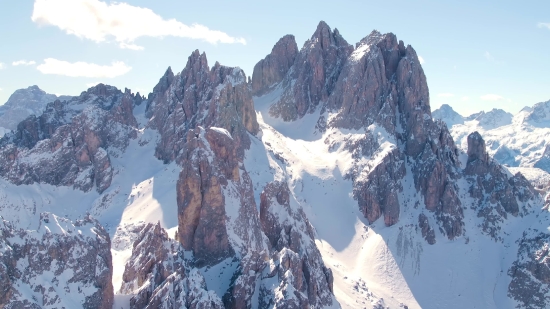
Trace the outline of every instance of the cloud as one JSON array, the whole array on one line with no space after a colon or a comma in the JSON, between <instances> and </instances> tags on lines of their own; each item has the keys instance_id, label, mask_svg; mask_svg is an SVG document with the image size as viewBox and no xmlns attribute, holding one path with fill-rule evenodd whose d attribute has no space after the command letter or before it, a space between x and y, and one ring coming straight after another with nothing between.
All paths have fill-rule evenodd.
<instances>
[{"instance_id":1,"label":"cloud","mask_svg":"<svg viewBox=\"0 0 550 309\"><path fill-rule=\"evenodd\" d=\"M0 61L0 70L4 69L5 67L4 63L1 63Z\"/></svg>"},{"instance_id":2,"label":"cloud","mask_svg":"<svg viewBox=\"0 0 550 309\"><path fill-rule=\"evenodd\" d=\"M99 82L90 82L92 83L88 83L87 82L86 87L90 88L95 86L101 83Z\"/></svg>"},{"instance_id":3,"label":"cloud","mask_svg":"<svg viewBox=\"0 0 550 309\"><path fill-rule=\"evenodd\" d=\"M495 60L495 59L487 50L484 54L484 57L489 61L494 62Z\"/></svg>"},{"instance_id":4,"label":"cloud","mask_svg":"<svg viewBox=\"0 0 550 309\"><path fill-rule=\"evenodd\" d=\"M480 98L485 101L497 101L502 100L505 98L499 95L493 94L487 94L480 97Z\"/></svg>"},{"instance_id":5,"label":"cloud","mask_svg":"<svg viewBox=\"0 0 550 309\"><path fill-rule=\"evenodd\" d=\"M464 96L460 99L463 101L469 101L470 99L470 97L468 96Z\"/></svg>"},{"instance_id":6,"label":"cloud","mask_svg":"<svg viewBox=\"0 0 550 309\"><path fill-rule=\"evenodd\" d=\"M420 64L424 64L425 62L424 58L422 56L418 56L418 57Z\"/></svg>"},{"instance_id":7,"label":"cloud","mask_svg":"<svg viewBox=\"0 0 550 309\"><path fill-rule=\"evenodd\" d=\"M110 65L101 65L83 62L78 62L72 63L51 58L45 59L43 64L40 64L37 68L41 73L46 74L62 75L72 77L106 78L112 78L123 75L129 72L132 69L121 61L114 62Z\"/></svg>"},{"instance_id":8,"label":"cloud","mask_svg":"<svg viewBox=\"0 0 550 309\"><path fill-rule=\"evenodd\" d=\"M13 67L14 66L18 66L22 65L27 66L34 65L37 63L34 61L30 61L22 60L18 60L20 61L16 61L12 62Z\"/></svg>"},{"instance_id":9,"label":"cloud","mask_svg":"<svg viewBox=\"0 0 550 309\"><path fill-rule=\"evenodd\" d=\"M164 19L155 13L151 9L133 6L123 2L116 2L108 3L97 0L35 0L31 20L40 25L49 25L57 27L69 34L96 42L103 42L113 38L118 43L120 48L136 50L143 50L142 46L134 44L135 40L141 37L162 37L169 36L203 40L212 44L223 43L237 43L246 44L245 39L230 36L223 32L210 29L203 25L198 24L186 25L174 19Z\"/></svg>"},{"instance_id":10,"label":"cloud","mask_svg":"<svg viewBox=\"0 0 550 309\"><path fill-rule=\"evenodd\" d=\"M449 97L453 97L455 95L451 93L440 93L436 96L440 97L449 98Z\"/></svg>"},{"instance_id":11,"label":"cloud","mask_svg":"<svg viewBox=\"0 0 550 309\"><path fill-rule=\"evenodd\" d=\"M540 22L539 24L538 22L538 27L541 28L546 28L550 30L550 23L544 23Z\"/></svg>"}]
</instances>

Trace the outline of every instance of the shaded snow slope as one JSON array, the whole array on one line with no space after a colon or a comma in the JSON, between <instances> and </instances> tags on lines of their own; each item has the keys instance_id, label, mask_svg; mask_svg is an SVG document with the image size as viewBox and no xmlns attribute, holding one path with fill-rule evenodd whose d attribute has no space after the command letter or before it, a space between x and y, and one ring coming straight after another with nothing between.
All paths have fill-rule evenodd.
<instances>
[{"instance_id":1,"label":"shaded snow slope","mask_svg":"<svg viewBox=\"0 0 550 309\"><path fill-rule=\"evenodd\" d=\"M274 101L273 93L254 99L260 115L258 119L263 133L262 142L256 140L247 155L246 163L256 188L262 188L263 184L273 179L287 181L296 200L305 210L316 231L317 244L327 265L332 268L335 277L334 292L343 308L374 308L378 305L401 309L405 305L409 308L511 308L515 304L507 296L507 290L510 279L506 274L515 257L517 250L516 238L522 234L517 232L533 226L545 227L546 216L538 217L540 210L536 209L524 218L512 218L501 225L504 235L512 235L499 243L480 231L481 220L474 209L469 207L474 201L468 193L468 185L464 179L459 181L459 197L464 205L465 235L454 240L449 240L436 230L436 245L427 245L416 225L423 207L410 207L424 202L415 189L412 174L409 169L403 181L403 192L399 194L400 204L410 206L403 207L399 222L394 226L386 227L382 219L370 225L359 210L351 193L353 189L352 181L344 177L351 167L351 154L342 147L331 149L326 141L331 140L336 144L364 133L330 128L324 134L297 130L302 126L307 127L318 115L310 114L295 122L287 123L270 117L265 106ZM391 137L385 140L382 147L397 147ZM280 133L290 132L289 136Z\"/></svg>"}]
</instances>

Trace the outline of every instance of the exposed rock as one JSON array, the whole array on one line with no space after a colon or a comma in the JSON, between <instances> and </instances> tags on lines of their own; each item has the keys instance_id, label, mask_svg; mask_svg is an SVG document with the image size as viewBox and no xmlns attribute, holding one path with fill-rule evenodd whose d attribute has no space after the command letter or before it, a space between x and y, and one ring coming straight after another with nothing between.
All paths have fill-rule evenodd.
<instances>
[{"instance_id":1,"label":"exposed rock","mask_svg":"<svg viewBox=\"0 0 550 309\"><path fill-rule=\"evenodd\" d=\"M381 159L377 165L371 169L363 169L358 176L351 176L356 179L353 193L358 202L358 207L371 224L374 222L383 215L386 226L391 226L399 221L400 207L398 198L398 194L402 189L401 181L405 174L405 166L401 158L398 149L394 148L388 153L380 153Z\"/></svg>"},{"instance_id":2,"label":"exposed rock","mask_svg":"<svg viewBox=\"0 0 550 309\"><path fill-rule=\"evenodd\" d=\"M88 217L73 223L66 219L47 213L41 213L38 230L29 230L15 229L7 221L0 222L0 299L0 308L15 308L70 307L77 302L84 308L112 308L114 293L111 279L113 274L109 235L95 220ZM52 278L45 280L37 280L37 278Z\"/></svg>"},{"instance_id":3,"label":"exposed rock","mask_svg":"<svg viewBox=\"0 0 550 309\"><path fill-rule=\"evenodd\" d=\"M261 252L265 247L262 237L250 179L241 161L239 146L233 137L224 129L213 127L207 129L199 128L188 132L187 141L183 150L182 162L183 166L177 186L178 216L179 227L178 232L180 242L185 249L194 251L197 265L213 265L228 257L238 254L244 256L249 251ZM228 236L229 232L241 240L232 243Z\"/></svg>"},{"instance_id":4,"label":"exposed rock","mask_svg":"<svg viewBox=\"0 0 550 309\"><path fill-rule=\"evenodd\" d=\"M223 66L217 63L210 69L205 54L200 54L197 49L189 58L186 66L181 73L174 76L170 68L160 80L148 100L146 115L150 119L149 126L159 131L161 138L156 149L156 157L166 162L173 161L177 159L186 141L186 136L188 131L198 126L209 127L219 127L227 130L237 142L240 156L244 156L244 150L248 148L250 143L248 133L256 134L259 130L250 90L246 81L246 77L242 69Z\"/></svg>"},{"instance_id":5,"label":"exposed rock","mask_svg":"<svg viewBox=\"0 0 550 309\"><path fill-rule=\"evenodd\" d=\"M304 43L304 45L296 57L294 63L282 82L282 86L284 89L281 99L270 108L270 113L274 116L279 117L286 121L292 121L303 117L306 113L314 111L321 101L326 101L333 90L343 65L346 59L354 48L344 40L337 29L332 30L325 22L321 21L312 37Z\"/></svg>"},{"instance_id":6,"label":"exposed rock","mask_svg":"<svg viewBox=\"0 0 550 309\"><path fill-rule=\"evenodd\" d=\"M16 130L19 123L31 115L40 115L44 110L47 104L56 100L66 101L72 98L69 96L58 96L53 94L49 94L39 88L39 87L35 85L24 89L18 89L12 94L6 103L0 106L0 127L1 127L11 130Z\"/></svg>"},{"instance_id":7,"label":"exposed rock","mask_svg":"<svg viewBox=\"0 0 550 309\"><path fill-rule=\"evenodd\" d=\"M298 48L295 39L293 35L286 35L279 40L272 49L271 53L257 63L254 67L252 78L252 93L255 95L260 95L274 85L281 82L293 64L298 53Z\"/></svg>"},{"instance_id":8,"label":"exposed rock","mask_svg":"<svg viewBox=\"0 0 550 309\"><path fill-rule=\"evenodd\" d=\"M520 241L516 260L508 271L508 275L513 277L508 287L508 295L520 304L519 308L546 308L550 302L550 235L546 233L536 233L530 238L526 234L533 234L534 231L527 231Z\"/></svg>"},{"instance_id":9,"label":"exposed rock","mask_svg":"<svg viewBox=\"0 0 550 309\"><path fill-rule=\"evenodd\" d=\"M520 209L520 203L525 203L538 197L532 185L519 172L517 176L509 177L507 171L489 157L486 150L485 143L481 136L477 131L468 136L468 160L464 172L470 184L470 195L477 200L478 216L485 218L483 225L483 230L493 237L497 238L498 227L498 223L507 218L507 213L516 216L526 211Z\"/></svg>"},{"instance_id":10,"label":"exposed rock","mask_svg":"<svg viewBox=\"0 0 550 309\"><path fill-rule=\"evenodd\" d=\"M222 300L212 291L207 291L205 280L198 270L187 267L183 258L183 252L179 243L169 238L166 232L159 224L146 224L134 243L131 256L126 265L121 290L121 294L136 294L130 298L130 308L135 309L152 308L193 308L200 309L204 308L223 309Z\"/></svg>"},{"instance_id":11,"label":"exposed rock","mask_svg":"<svg viewBox=\"0 0 550 309\"><path fill-rule=\"evenodd\" d=\"M113 171L110 165L110 155L117 155L127 147L130 139L136 137L137 122L133 114L133 106L143 99L134 95L127 89L124 93L113 87L100 84L66 102L57 101L48 104L43 114L37 117L33 115L21 122L15 132L7 135L0 140L0 175L16 184L46 183L58 186L69 186L86 191L90 190L95 183L97 191L101 193L110 186Z\"/></svg>"},{"instance_id":12,"label":"exposed rock","mask_svg":"<svg viewBox=\"0 0 550 309\"><path fill-rule=\"evenodd\" d=\"M421 230L422 236L430 245L432 245L436 243L435 237L435 233L432 227L430 226L428 218L425 214L421 213L419 216L418 221L418 225Z\"/></svg>"},{"instance_id":13,"label":"exposed rock","mask_svg":"<svg viewBox=\"0 0 550 309\"><path fill-rule=\"evenodd\" d=\"M264 277L270 278L277 275L279 280L279 285L274 290L270 289L269 284L260 284L260 293L264 295L262 308L269 308L272 304L277 308L319 308L332 306L336 303L332 294L333 288L333 279L331 270L324 265L319 251L315 244L313 230L304 212L291 197L287 182L276 181L267 184L261 195L260 216L263 229L267 236L274 251L270 264L264 272Z\"/></svg>"}]
</instances>

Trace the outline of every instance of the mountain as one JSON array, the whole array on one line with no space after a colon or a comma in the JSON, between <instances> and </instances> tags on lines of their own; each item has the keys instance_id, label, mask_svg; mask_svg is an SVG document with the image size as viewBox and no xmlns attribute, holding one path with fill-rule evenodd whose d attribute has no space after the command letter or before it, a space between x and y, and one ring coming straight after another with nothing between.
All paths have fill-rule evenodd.
<instances>
[{"instance_id":1,"label":"mountain","mask_svg":"<svg viewBox=\"0 0 550 309\"><path fill-rule=\"evenodd\" d=\"M447 104L443 104L441 107L433 111L432 114L433 119L438 119L442 121L447 124L448 128L452 128L453 125L458 124L464 124L465 118L452 109L452 107Z\"/></svg>"},{"instance_id":2,"label":"mountain","mask_svg":"<svg viewBox=\"0 0 550 309\"><path fill-rule=\"evenodd\" d=\"M467 135L465 149L456 146L446 124L432 119L427 80L414 49L390 33L372 32L352 47L337 30L322 22L299 51L293 35L284 36L256 67L249 82L241 69L216 63L210 67L206 55L195 50L180 73L168 68L148 97L100 84L69 100L49 103L42 114L25 118L13 132L0 139L0 211L4 221L0 238L0 272L1 306L119 308L505 308L543 308L550 299L548 288L550 266L548 255L548 212L536 188L520 173L513 174L489 155L490 149L478 131ZM29 269L29 260L33 247L40 252L41 263ZM93 261L79 256L98 256ZM112 277L110 286L103 278Z\"/></svg>"},{"instance_id":3,"label":"mountain","mask_svg":"<svg viewBox=\"0 0 550 309\"><path fill-rule=\"evenodd\" d=\"M550 102L536 103L533 107L526 107L514 116L501 110L494 109L487 113L481 112L467 118L464 124L459 124L452 126L450 130L454 140L460 148L466 149L467 145L466 137L472 132L477 131L481 133L488 146L488 153L501 164L505 164L511 167L515 167L528 169L535 168L541 168L547 172L550 172L550 166L544 163L546 159L546 147L550 141L548 138L550 128L550 124L546 118L549 110ZM525 170L524 173L530 173Z\"/></svg>"},{"instance_id":4,"label":"mountain","mask_svg":"<svg viewBox=\"0 0 550 309\"><path fill-rule=\"evenodd\" d=\"M6 133L17 128L18 123L31 115L38 115L42 113L47 104L58 99L62 101L70 99L70 96L59 96L47 93L39 88L39 87L35 85L27 88L17 90L13 93L5 104L0 106L0 137Z\"/></svg>"}]
</instances>

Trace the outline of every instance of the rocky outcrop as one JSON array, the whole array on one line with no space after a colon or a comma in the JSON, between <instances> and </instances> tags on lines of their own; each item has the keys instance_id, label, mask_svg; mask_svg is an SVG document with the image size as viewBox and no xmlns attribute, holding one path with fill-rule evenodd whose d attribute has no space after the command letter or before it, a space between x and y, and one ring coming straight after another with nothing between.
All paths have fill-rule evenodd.
<instances>
[{"instance_id":1,"label":"rocky outcrop","mask_svg":"<svg viewBox=\"0 0 550 309\"><path fill-rule=\"evenodd\" d=\"M398 222L400 211L400 206L398 198L398 193L403 189L401 183L402 179L405 175L405 167L398 149L394 148L388 153L383 152L379 154L380 160L374 160L380 162L374 168L370 169L366 168L361 170L359 175L350 175L355 182L354 189L354 195L358 202L359 208L369 223L373 223L383 215L385 225L390 226Z\"/></svg>"},{"instance_id":2,"label":"rocky outcrop","mask_svg":"<svg viewBox=\"0 0 550 309\"><path fill-rule=\"evenodd\" d=\"M272 86L281 82L286 75L293 64L298 53L298 48L295 39L293 35L286 35L279 40L272 49L271 53L261 60L254 66L251 85L253 95L260 95L269 90Z\"/></svg>"},{"instance_id":3,"label":"rocky outcrop","mask_svg":"<svg viewBox=\"0 0 550 309\"><path fill-rule=\"evenodd\" d=\"M158 224L145 224L133 246L132 254L125 267L122 286L120 290L121 294L134 294L130 300L130 308L134 309L153 308L205 308L220 309L224 308L221 299L212 291L208 291L203 277L199 271L188 266L183 258L183 250L178 242L169 238L166 231Z\"/></svg>"},{"instance_id":4,"label":"rocky outcrop","mask_svg":"<svg viewBox=\"0 0 550 309\"><path fill-rule=\"evenodd\" d=\"M127 147L131 139L136 137L137 122L133 114L133 105L141 103L142 98L126 89L124 93L113 87L100 84L64 103L58 100L48 105L41 116L31 116L20 123L17 130L0 140L0 175L16 184L46 183L58 186L72 186L77 189L88 191L95 186L98 192L102 192L110 186L113 172L110 162L110 156L117 155Z\"/></svg>"},{"instance_id":5,"label":"rocky outcrop","mask_svg":"<svg viewBox=\"0 0 550 309\"><path fill-rule=\"evenodd\" d=\"M286 121L291 121L301 118L306 114L315 110L320 102L327 100L334 88L346 59L354 48L346 42L337 29L332 30L325 22L321 21L311 38L304 43L304 45L296 57L292 66L283 80L282 85L284 90L280 100L270 107L270 114L274 116L279 117Z\"/></svg>"},{"instance_id":6,"label":"rocky outcrop","mask_svg":"<svg viewBox=\"0 0 550 309\"><path fill-rule=\"evenodd\" d=\"M464 173L470 184L469 192L471 197L475 198L477 202L478 216L483 217L484 221L482 227L484 231L493 237L497 238L498 230L498 223L507 218L507 214L517 216L525 212L525 209L520 209L520 204L528 202L538 196L532 186L520 172L514 176L510 177L504 168L488 156L484 140L478 132L473 132L468 137L468 158Z\"/></svg>"},{"instance_id":7,"label":"rocky outcrop","mask_svg":"<svg viewBox=\"0 0 550 309\"><path fill-rule=\"evenodd\" d=\"M177 160L186 141L187 132L199 126L208 127L219 127L227 130L239 145L240 156L244 156L244 149L248 149L250 143L248 133L256 134L259 130L250 90L246 81L246 77L242 69L223 66L217 63L210 69L205 54L196 50L189 58L186 66L181 73L174 76L170 68L166 72L150 95L148 100L146 114L150 121L148 126L159 131L161 137L156 149L156 157L165 162Z\"/></svg>"},{"instance_id":8,"label":"rocky outcrop","mask_svg":"<svg viewBox=\"0 0 550 309\"><path fill-rule=\"evenodd\" d=\"M336 304L333 294L333 280L332 271L324 265L321 255L315 244L314 232L304 212L293 198L286 182L275 181L267 184L261 195L260 216L262 227L269 241L273 251L270 264L264 271L264 282L260 286L261 302L260 308L269 308L273 305L277 308L320 308L332 306ZM269 284L269 278L278 277L278 286L273 289Z\"/></svg>"},{"instance_id":9,"label":"rocky outcrop","mask_svg":"<svg viewBox=\"0 0 550 309\"><path fill-rule=\"evenodd\" d=\"M248 251L259 252L263 251L265 246L262 237L250 179L239 156L238 144L225 129L213 127L207 129L199 128L188 132L187 141L183 150L182 163L183 167L177 185L178 219L179 224L178 235L180 242L185 249L194 251L197 265L212 265L236 254L244 256ZM227 235L233 234L233 240Z\"/></svg>"},{"instance_id":10,"label":"rocky outcrop","mask_svg":"<svg viewBox=\"0 0 550 309\"><path fill-rule=\"evenodd\" d=\"M84 308L113 308L112 265L109 234L91 217L73 222L49 213L41 213L39 227L35 230L24 230L15 228L5 221L0 222L0 292L0 307L13 308L71 307L77 304Z\"/></svg>"},{"instance_id":11,"label":"rocky outcrop","mask_svg":"<svg viewBox=\"0 0 550 309\"><path fill-rule=\"evenodd\" d=\"M511 281L508 287L508 295L519 303L518 308L546 308L550 302L550 235L543 232L539 233L530 229L524 233L524 237L519 242L519 246L516 260L508 271Z\"/></svg>"}]
</instances>

